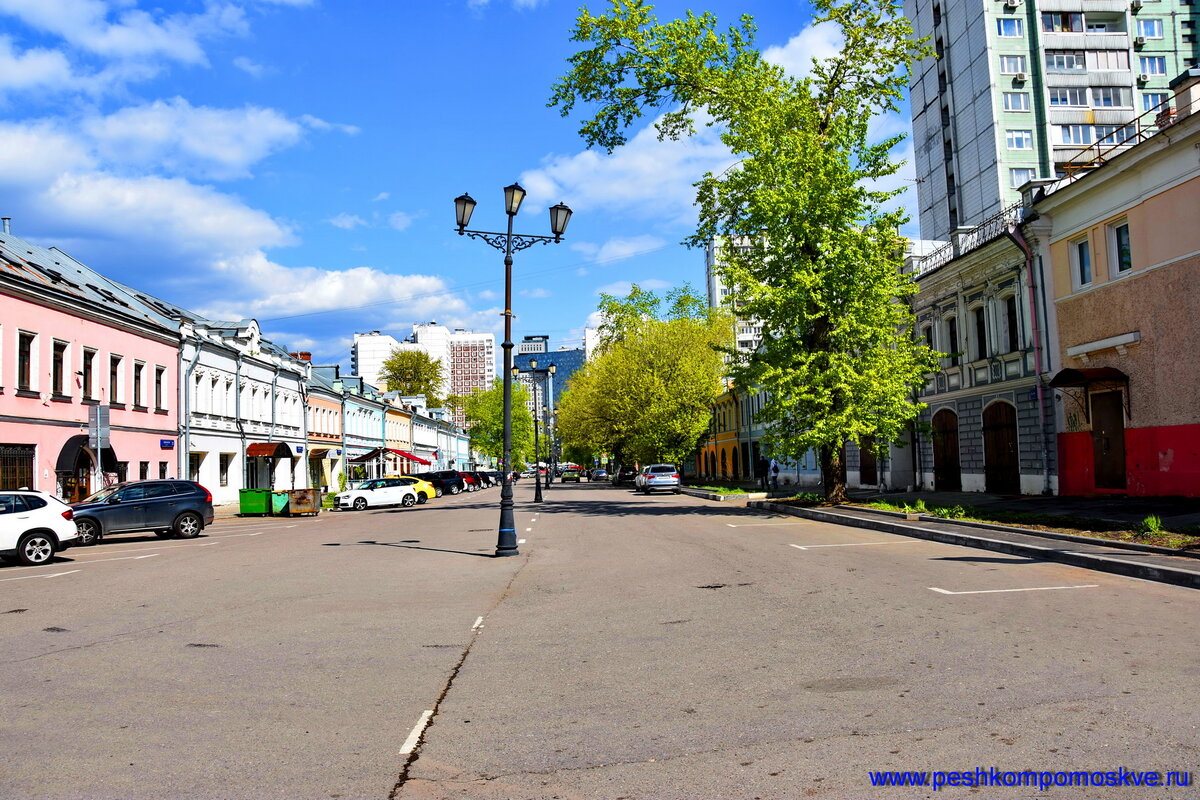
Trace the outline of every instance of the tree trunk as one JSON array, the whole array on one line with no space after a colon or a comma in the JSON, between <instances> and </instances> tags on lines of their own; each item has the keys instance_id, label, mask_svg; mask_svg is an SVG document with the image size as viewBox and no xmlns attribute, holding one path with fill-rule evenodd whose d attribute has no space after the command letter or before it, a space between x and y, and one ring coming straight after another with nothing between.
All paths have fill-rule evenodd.
<instances>
[{"instance_id":1,"label":"tree trunk","mask_svg":"<svg viewBox=\"0 0 1200 800\"><path fill-rule=\"evenodd\" d=\"M819 453L821 472L826 502L836 506L847 502L846 487L846 476L845 465L841 449L834 449L828 446L822 446Z\"/></svg>"}]
</instances>

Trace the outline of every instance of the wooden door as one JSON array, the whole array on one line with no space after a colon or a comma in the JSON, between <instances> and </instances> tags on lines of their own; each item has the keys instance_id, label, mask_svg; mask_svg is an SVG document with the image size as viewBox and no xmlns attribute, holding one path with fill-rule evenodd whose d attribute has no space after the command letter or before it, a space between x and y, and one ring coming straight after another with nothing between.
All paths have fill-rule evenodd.
<instances>
[{"instance_id":1,"label":"wooden door","mask_svg":"<svg viewBox=\"0 0 1200 800\"><path fill-rule=\"evenodd\" d=\"M933 418L933 426L934 490L939 491L961 491L961 473L959 455L958 419L956 414L948 409L941 409Z\"/></svg>"},{"instance_id":2,"label":"wooden door","mask_svg":"<svg viewBox=\"0 0 1200 800\"><path fill-rule=\"evenodd\" d=\"M878 484L877 462L874 437L864 437L859 448L859 476L860 484L864 486L873 486Z\"/></svg>"},{"instance_id":3,"label":"wooden door","mask_svg":"<svg viewBox=\"0 0 1200 800\"><path fill-rule=\"evenodd\" d=\"M983 415L985 488L989 492L1005 494L1016 494L1020 492L1020 480L1016 417L1015 407L1005 402L996 402L986 408Z\"/></svg>"},{"instance_id":4,"label":"wooden door","mask_svg":"<svg viewBox=\"0 0 1200 800\"><path fill-rule=\"evenodd\" d=\"M1115 489L1122 490L1126 488L1126 468L1125 461L1123 396L1121 391L1108 391L1091 394L1092 435L1094 452L1095 486L1099 489Z\"/></svg>"}]
</instances>

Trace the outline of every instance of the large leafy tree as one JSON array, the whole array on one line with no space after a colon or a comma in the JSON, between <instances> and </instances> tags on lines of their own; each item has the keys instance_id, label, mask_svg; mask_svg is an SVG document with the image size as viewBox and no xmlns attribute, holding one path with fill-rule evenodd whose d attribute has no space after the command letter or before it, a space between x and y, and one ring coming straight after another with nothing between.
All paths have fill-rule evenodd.
<instances>
[{"instance_id":1,"label":"large leafy tree","mask_svg":"<svg viewBox=\"0 0 1200 800\"><path fill-rule=\"evenodd\" d=\"M763 339L760 351L732 367L738 384L765 389L769 397L759 417L770 424L766 446L775 453L794 459L813 447L819 452L827 499L835 503L845 499L841 446L848 440L897 441L920 408L911 391L935 365L934 355L912 336L913 319L904 298L915 289L901 273L903 212L887 209L895 193L877 187L898 169L890 154L901 137L872 140L871 118L896 109L913 61L928 54L894 0L814 0L815 23L838 26L845 41L839 55L814 63L811 76L796 78L765 60L754 45L755 28L748 16L723 33L710 13L660 24L643 0L611 0L607 14L580 13L573 39L587 46L571 58L572 69L555 87L552 100L566 116L580 103L596 106L579 131L588 144L610 150L625 143L627 129L643 115L669 109L654 122L661 137L676 139L691 135L698 121L717 126L738 163L719 174L706 174L696 183L700 221L689 245L723 242L721 267L725 281L735 288L738 315L762 321Z\"/></svg>"},{"instance_id":2,"label":"large leafy tree","mask_svg":"<svg viewBox=\"0 0 1200 800\"><path fill-rule=\"evenodd\" d=\"M498 460L503 458L503 383L501 379L495 379L492 386L485 390L477 390L462 400L462 406L469 428L472 448ZM512 408L511 451L514 464L526 461L533 455L533 419L526 405L530 397L528 390L519 383L514 382L512 388Z\"/></svg>"},{"instance_id":3,"label":"large leafy tree","mask_svg":"<svg viewBox=\"0 0 1200 800\"><path fill-rule=\"evenodd\" d=\"M395 348L382 365L381 376L389 391L399 391L406 396L425 395L428 407L434 408L440 407L442 403L441 390L445 375L441 360L434 360L426 353L420 350Z\"/></svg>"},{"instance_id":4,"label":"large leafy tree","mask_svg":"<svg viewBox=\"0 0 1200 800\"><path fill-rule=\"evenodd\" d=\"M560 402L557 420L559 434L572 452L610 453L619 463L664 461L678 464L690 458L709 428L712 403L723 390L724 353L732 342L732 319L726 310L709 310L686 286L667 295L668 310L663 318L657 315L663 299L635 285L626 299L602 295L600 307L605 316L600 354L573 375Z\"/></svg>"}]
</instances>

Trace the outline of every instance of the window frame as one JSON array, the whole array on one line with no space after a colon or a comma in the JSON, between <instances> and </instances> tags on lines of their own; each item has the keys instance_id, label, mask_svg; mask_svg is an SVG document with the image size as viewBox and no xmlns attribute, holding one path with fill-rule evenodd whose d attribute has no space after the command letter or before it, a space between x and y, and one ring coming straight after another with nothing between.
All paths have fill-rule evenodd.
<instances>
[{"instance_id":1,"label":"window frame","mask_svg":"<svg viewBox=\"0 0 1200 800\"><path fill-rule=\"evenodd\" d=\"M1020 113L1031 112L1031 107L1030 97L1028 92L1003 92L1002 105L1003 110L1009 112ZM1021 98L1020 103L1020 107L1014 107L1010 105L1009 100L1014 97Z\"/></svg>"},{"instance_id":2,"label":"window frame","mask_svg":"<svg viewBox=\"0 0 1200 800\"><path fill-rule=\"evenodd\" d=\"M95 375L94 364L97 353L95 349L83 347L81 357L81 364L82 400L89 401L95 399L94 383Z\"/></svg>"},{"instance_id":3,"label":"window frame","mask_svg":"<svg viewBox=\"0 0 1200 800\"><path fill-rule=\"evenodd\" d=\"M1162 77L1166 76L1166 56L1154 55L1147 56L1143 55L1139 57L1139 74L1143 74L1155 77ZM1156 67L1161 65L1161 70L1152 70L1146 67L1151 63Z\"/></svg>"},{"instance_id":4,"label":"window frame","mask_svg":"<svg viewBox=\"0 0 1200 800\"><path fill-rule=\"evenodd\" d=\"M1053 108L1087 108L1089 101L1089 87L1050 87L1047 94L1047 104ZM1056 95L1060 98L1064 97L1069 102L1056 102ZM1073 100L1080 100L1083 102L1070 102Z\"/></svg>"},{"instance_id":5,"label":"window frame","mask_svg":"<svg viewBox=\"0 0 1200 800\"><path fill-rule=\"evenodd\" d=\"M1000 54L999 70L1001 75L1014 75L1022 73L1028 74L1028 64L1026 55L1014 54ZM1013 61L1021 65L1014 69L1006 69L1006 61Z\"/></svg>"},{"instance_id":6,"label":"window frame","mask_svg":"<svg viewBox=\"0 0 1200 800\"><path fill-rule=\"evenodd\" d=\"M1037 168L1034 166L1026 167L1010 167L1010 188L1017 189L1029 182L1037 179ZM1028 177L1018 183L1017 176L1018 173L1026 173Z\"/></svg>"},{"instance_id":7,"label":"window frame","mask_svg":"<svg viewBox=\"0 0 1200 800\"><path fill-rule=\"evenodd\" d=\"M37 361L39 335L35 332L19 329L17 337L17 363L16 384L18 392L36 392L38 368Z\"/></svg>"},{"instance_id":8,"label":"window frame","mask_svg":"<svg viewBox=\"0 0 1200 800\"><path fill-rule=\"evenodd\" d=\"M1020 17L996 17L996 35L1000 38L1020 38L1024 37L1023 19ZM1006 29L1015 30L1015 32L1006 32Z\"/></svg>"},{"instance_id":9,"label":"window frame","mask_svg":"<svg viewBox=\"0 0 1200 800\"><path fill-rule=\"evenodd\" d=\"M1006 129L1006 141L1007 149L1013 151L1031 151L1034 149L1033 142L1033 131L1026 129Z\"/></svg>"},{"instance_id":10,"label":"window frame","mask_svg":"<svg viewBox=\"0 0 1200 800\"><path fill-rule=\"evenodd\" d=\"M1084 33L1084 17L1082 12L1041 12L1040 19L1042 33ZM1065 27L1061 24L1064 20L1068 23ZM1055 16L1059 19L1054 20Z\"/></svg>"},{"instance_id":11,"label":"window frame","mask_svg":"<svg viewBox=\"0 0 1200 800\"><path fill-rule=\"evenodd\" d=\"M988 318L986 304L978 304L968 309L972 327L971 361L983 361L988 359L990 351L988 337Z\"/></svg>"},{"instance_id":12,"label":"window frame","mask_svg":"<svg viewBox=\"0 0 1200 800\"><path fill-rule=\"evenodd\" d=\"M109 353L108 385L109 393L108 401L109 405L120 406L123 402L125 387L124 365L125 357L115 353Z\"/></svg>"},{"instance_id":13,"label":"window frame","mask_svg":"<svg viewBox=\"0 0 1200 800\"><path fill-rule=\"evenodd\" d=\"M1163 19L1155 17L1139 17L1136 21L1136 36L1148 39L1163 39L1165 27ZM1157 30L1157 34L1146 33L1143 29L1143 24L1152 24Z\"/></svg>"},{"instance_id":14,"label":"window frame","mask_svg":"<svg viewBox=\"0 0 1200 800\"><path fill-rule=\"evenodd\" d=\"M1021 313L1020 304L1015 291L1000 298L1005 310L1005 324L1006 330L1005 345L1009 354L1023 350L1021 339Z\"/></svg>"},{"instance_id":15,"label":"window frame","mask_svg":"<svg viewBox=\"0 0 1200 800\"><path fill-rule=\"evenodd\" d=\"M1068 241L1073 283L1077 289L1087 288L1093 285L1095 277L1089 237L1085 235ZM1084 272L1085 268L1087 273L1084 281Z\"/></svg>"},{"instance_id":16,"label":"window frame","mask_svg":"<svg viewBox=\"0 0 1200 800\"><path fill-rule=\"evenodd\" d=\"M1132 272L1133 265L1129 219L1125 217L1106 225L1106 233L1108 240L1110 275L1114 277L1120 277ZM1121 233L1122 228L1124 232L1124 245L1122 248Z\"/></svg>"},{"instance_id":17,"label":"window frame","mask_svg":"<svg viewBox=\"0 0 1200 800\"><path fill-rule=\"evenodd\" d=\"M70 343L64 340L52 339L52 347L51 390L54 397L70 397L67 375L69 371L70 357Z\"/></svg>"},{"instance_id":18,"label":"window frame","mask_svg":"<svg viewBox=\"0 0 1200 800\"><path fill-rule=\"evenodd\" d=\"M1046 50L1044 61L1046 71L1054 73L1078 73L1087 71L1086 58L1086 50ZM1061 65L1057 63L1061 58Z\"/></svg>"}]
</instances>

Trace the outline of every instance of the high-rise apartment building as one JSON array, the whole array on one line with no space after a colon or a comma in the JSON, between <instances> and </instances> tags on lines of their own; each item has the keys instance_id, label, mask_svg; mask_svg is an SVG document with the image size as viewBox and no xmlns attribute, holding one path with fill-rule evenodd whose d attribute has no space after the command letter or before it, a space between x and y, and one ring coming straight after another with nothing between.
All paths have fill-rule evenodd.
<instances>
[{"instance_id":1,"label":"high-rise apartment building","mask_svg":"<svg viewBox=\"0 0 1200 800\"><path fill-rule=\"evenodd\" d=\"M548 350L548 341L549 337L546 335L536 335L532 336L525 336L517 345L516 354L527 354L546 353Z\"/></svg>"},{"instance_id":2,"label":"high-rise apartment building","mask_svg":"<svg viewBox=\"0 0 1200 800\"><path fill-rule=\"evenodd\" d=\"M1196 63L1200 50L1196 40L1200 9L1191 0L907 0L904 9L919 37L927 37L938 55L915 65L910 97L921 237L946 240L956 228L974 225L1020 200L1019 188L1030 180L1060 177L1068 161L1078 162L1087 145L1135 143L1140 129L1151 125L1170 97L1169 81Z\"/></svg>"},{"instance_id":3,"label":"high-rise apartment building","mask_svg":"<svg viewBox=\"0 0 1200 800\"><path fill-rule=\"evenodd\" d=\"M369 332L354 334L351 352L351 374L362 377L367 383L382 389L386 389L380 378L383 363L400 342L394 337L377 330Z\"/></svg>"},{"instance_id":4,"label":"high-rise apartment building","mask_svg":"<svg viewBox=\"0 0 1200 800\"><path fill-rule=\"evenodd\" d=\"M736 303L732 296L733 289L725 285L719 271L720 253L723 247L730 246L723 238L709 243L706 249L706 280L708 304L711 309L725 306L733 308L736 314ZM742 353L751 353L757 350L762 338L762 322L752 318L745 318L738 316L735 321L735 340L738 351Z\"/></svg>"}]
</instances>

